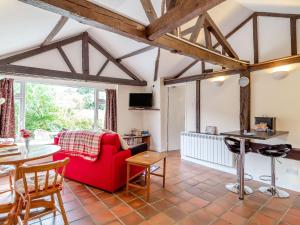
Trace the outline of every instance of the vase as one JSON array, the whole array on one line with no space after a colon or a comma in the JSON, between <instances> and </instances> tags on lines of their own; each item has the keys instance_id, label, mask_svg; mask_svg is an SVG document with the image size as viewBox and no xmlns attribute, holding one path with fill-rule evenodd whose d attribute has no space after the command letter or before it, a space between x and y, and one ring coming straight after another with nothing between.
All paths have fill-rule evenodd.
<instances>
[{"instance_id":1,"label":"vase","mask_svg":"<svg viewBox=\"0 0 300 225\"><path fill-rule=\"evenodd\" d=\"M29 139L25 139L25 144L27 151L29 149L29 145L30 141Z\"/></svg>"}]
</instances>

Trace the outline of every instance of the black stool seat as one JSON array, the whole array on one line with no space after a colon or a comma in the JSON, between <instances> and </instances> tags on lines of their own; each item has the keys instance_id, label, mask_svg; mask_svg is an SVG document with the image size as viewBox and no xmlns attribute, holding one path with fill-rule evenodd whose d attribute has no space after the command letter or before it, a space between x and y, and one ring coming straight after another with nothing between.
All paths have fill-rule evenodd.
<instances>
[{"instance_id":1,"label":"black stool seat","mask_svg":"<svg viewBox=\"0 0 300 225\"><path fill-rule=\"evenodd\" d=\"M266 180L265 177L270 177L271 179L271 186L268 186L260 187L259 190L261 192L268 195L281 198L288 198L290 194L283 190L278 189L276 186L276 178L275 171L276 167L275 162L275 158L282 157L280 158L286 157L288 153L292 148L292 146L288 144L282 144L280 145L274 145L262 148L257 150L260 154L271 158L271 176L268 176L264 175L259 177L263 180Z\"/></svg>"},{"instance_id":2,"label":"black stool seat","mask_svg":"<svg viewBox=\"0 0 300 225\"><path fill-rule=\"evenodd\" d=\"M261 148L257 150L258 152L259 153L265 156L272 157L286 157L288 153L292 148L292 146L288 144L283 144L279 145L274 145L266 147Z\"/></svg>"},{"instance_id":3,"label":"black stool seat","mask_svg":"<svg viewBox=\"0 0 300 225\"><path fill-rule=\"evenodd\" d=\"M236 154L240 154L240 141L236 139L228 137L226 137L225 136L224 141L229 151L231 151L231 152ZM245 152L247 152L245 153L251 152L251 148L248 147L250 146L246 146Z\"/></svg>"}]
</instances>

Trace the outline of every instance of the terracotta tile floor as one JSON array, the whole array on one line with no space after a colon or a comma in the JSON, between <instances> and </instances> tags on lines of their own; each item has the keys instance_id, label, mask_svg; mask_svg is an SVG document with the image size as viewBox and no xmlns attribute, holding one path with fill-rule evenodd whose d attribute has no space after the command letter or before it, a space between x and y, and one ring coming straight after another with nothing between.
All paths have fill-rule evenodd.
<instances>
[{"instance_id":1,"label":"terracotta tile floor","mask_svg":"<svg viewBox=\"0 0 300 225\"><path fill-rule=\"evenodd\" d=\"M299 193L288 191L292 196L288 199L277 199L268 197L258 192L246 197L245 201L239 201L237 195L228 192L224 187L226 183L235 181L235 176L205 167L181 160L178 152L173 152L168 156L167 163L167 172L166 189L162 188L161 178L152 176L151 195L150 202L145 202L143 198L143 192L139 190L131 190L127 197L124 193L124 189L112 194L72 181L66 181L63 197L64 203L69 221L71 225L81 225L102 224L117 225L121 224L130 225L167 225L171 224L192 225L204 225L208 224L217 225L238 224L261 225L300 225L300 198ZM29 224L40 225L58 225L63 224L61 216L58 214L55 218L51 213L40 220L33 221ZM255 189L259 187L262 183L251 181L246 183Z\"/></svg>"}]
</instances>

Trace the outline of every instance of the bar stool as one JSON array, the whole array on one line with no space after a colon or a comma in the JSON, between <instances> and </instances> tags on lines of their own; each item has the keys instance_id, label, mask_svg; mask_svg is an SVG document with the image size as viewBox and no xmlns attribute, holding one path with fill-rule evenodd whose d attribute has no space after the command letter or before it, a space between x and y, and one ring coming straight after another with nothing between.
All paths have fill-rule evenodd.
<instances>
[{"instance_id":1,"label":"bar stool","mask_svg":"<svg viewBox=\"0 0 300 225\"><path fill-rule=\"evenodd\" d=\"M285 191L281 190L276 187L275 163L275 159L281 157L279 158L283 158L286 157L288 153L292 148L292 146L288 144L284 144L280 145L274 145L262 148L257 150L259 154L269 157L271 157L271 186L268 186L260 187L259 190L261 192L268 195L280 198L288 198L290 194ZM267 176L262 176L265 177Z\"/></svg>"},{"instance_id":2,"label":"bar stool","mask_svg":"<svg viewBox=\"0 0 300 225\"><path fill-rule=\"evenodd\" d=\"M237 182L235 183L231 183L225 185L226 189L234 193L238 194L240 191L240 172L239 168L240 162L240 142L239 140L228 137L225 137L224 140L225 143L229 151L230 151L236 155L238 156L237 159ZM252 194L253 192L253 191L249 186L245 186L244 189L245 194ZM247 174L244 175L249 177L248 179L244 179L248 181L253 179L251 175ZM250 148L246 148L246 153L250 152L251 151Z\"/></svg>"}]
</instances>

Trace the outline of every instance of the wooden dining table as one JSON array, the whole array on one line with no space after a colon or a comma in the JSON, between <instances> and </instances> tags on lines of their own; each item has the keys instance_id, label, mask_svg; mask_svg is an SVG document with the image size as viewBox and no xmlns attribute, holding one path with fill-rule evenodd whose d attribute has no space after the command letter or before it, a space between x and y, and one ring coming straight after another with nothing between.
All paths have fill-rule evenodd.
<instances>
[{"instance_id":1,"label":"wooden dining table","mask_svg":"<svg viewBox=\"0 0 300 225\"><path fill-rule=\"evenodd\" d=\"M60 151L61 147L56 145L52 145L31 145L27 148L24 146L18 146L20 154L11 156L6 156L0 157L0 165L13 165L15 168L15 172L14 179L15 181L22 178L19 168L26 163L46 158L51 156L59 151ZM6 210L6 212L14 213L12 209L16 208L17 203L19 198L18 194L13 192L7 192L4 196L0 196L0 208ZM37 207L45 206L45 207L49 206L47 201L41 201Z\"/></svg>"}]
</instances>

